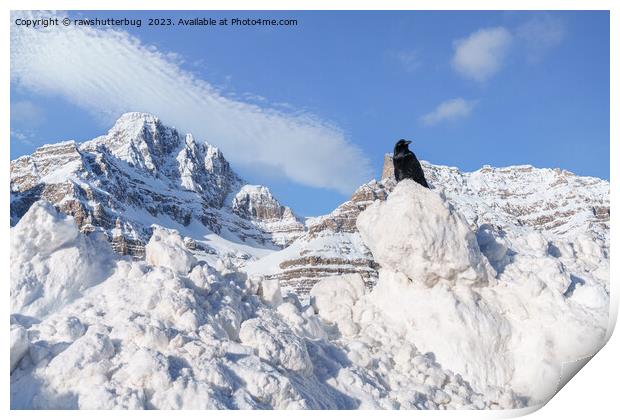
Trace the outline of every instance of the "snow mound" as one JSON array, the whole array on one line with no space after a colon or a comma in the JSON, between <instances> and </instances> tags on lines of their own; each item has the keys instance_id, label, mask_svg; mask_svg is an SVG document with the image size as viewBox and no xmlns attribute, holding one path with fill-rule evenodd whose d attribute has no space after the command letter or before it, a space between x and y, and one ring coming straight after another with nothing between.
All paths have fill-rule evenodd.
<instances>
[{"instance_id":1,"label":"snow mound","mask_svg":"<svg viewBox=\"0 0 620 420\"><path fill-rule=\"evenodd\" d=\"M177 231L153 225L153 233L149 241L145 247L145 258L147 262L153 265L167 267L183 274L188 274L196 263L196 259L190 251L185 246L183 240Z\"/></svg>"},{"instance_id":2,"label":"snow mound","mask_svg":"<svg viewBox=\"0 0 620 420\"><path fill-rule=\"evenodd\" d=\"M260 285L258 291L259 296L260 296L263 303L273 306L278 306L283 302L281 290L278 280L271 279L267 279L263 277L259 277L260 281Z\"/></svg>"},{"instance_id":3,"label":"snow mound","mask_svg":"<svg viewBox=\"0 0 620 420\"><path fill-rule=\"evenodd\" d=\"M429 356L443 368L459 374L474 389L491 399L491 404L508 407L546 402L556 392L558 384L571 373L565 364L589 357L601 348L606 338L609 306L609 259L594 236L583 234L571 239L553 237L528 229L507 233L485 224L477 233L471 232L442 196L405 180L400 183L385 202L376 202L360 215L357 221L359 231L381 266L378 283L371 292L358 293L359 283L348 276L321 280L310 292L319 315L339 330L350 351L349 357L363 365L370 363L372 354L380 349L385 357L399 363L418 354Z\"/></svg>"},{"instance_id":4,"label":"snow mound","mask_svg":"<svg viewBox=\"0 0 620 420\"><path fill-rule=\"evenodd\" d=\"M241 343L256 349L258 356L275 364L289 370L306 376L311 374L314 369L303 338L296 335L286 323L276 317L270 317L268 312L263 316L251 319L242 324L239 336Z\"/></svg>"},{"instance_id":5,"label":"snow mound","mask_svg":"<svg viewBox=\"0 0 620 420\"><path fill-rule=\"evenodd\" d=\"M357 217L357 227L364 241L370 249L376 261L384 267L401 272L414 281L422 283L430 287L440 280L483 285L494 275L493 270L482 256L474 234L463 217L443 197L411 180L404 180L398 184L385 202L375 202ZM403 260L402 255L410 256Z\"/></svg>"},{"instance_id":6,"label":"snow mound","mask_svg":"<svg viewBox=\"0 0 620 420\"><path fill-rule=\"evenodd\" d=\"M27 330L22 326L18 324L13 324L15 325L11 325L10 336L10 371L12 372L20 361L27 351L29 347L29 343L28 339Z\"/></svg>"},{"instance_id":7,"label":"snow mound","mask_svg":"<svg viewBox=\"0 0 620 420\"><path fill-rule=\"evenodd\" d=\"M365 284L360 274L350 274L348 275L338 276L325 278L311 289L310 295L313 299L314 307L324 320L336 324L341 333L348 336L354 335L360 330L352 318L352 308L354 305L365 292Z\"/></svg>"},{"instance_id":8,"label":"snow mound","mask_svg":"<svg viewBox=\"0 0 620 420\"><path fill-rule=\"evenodd\" d=\"M14 261L24 262L26 258L39 258L44 264L61 250L78 249L59 267L48 266L49 273L65 272L65 276L52 279L78 291L69 299L61 296L53 310L37 311L38 319L27 315L33 311L29 305L17 306L11 320L11 407L37 409L124 409L289 408L485 408L497 405L457 374L444 369L432 356L422 353L385 323L361 324L361 319L372 319L365 314L351 325L340 319L360 313L355 307L366 295L361 278L353 275L340 282L336 279L317 288L315 306L302 304L291 293L283 297L277 284L264 279L249 279L224 260L214 265L189 258L177 233L157 228L147 248L147 261L136 261L120 257L98 260L110 254L95 239L76 232L72 220L58 216L50 205L35 205L14 229ZM28 270L13 270L12 275L12 300L22 299L23 292L16 285L28 288ZM93 282L92 269L104 263L109 269ZM86 256L92 257L84 267L76 268L75 261L85 263ZM39 299L49 298L48 287ZM343 292L337 287L339 282L346 286Z\"/></svg>"},{"instance_id":9,"label":"snow mound","mask_svg":"<svg viewBox=\"0 0 620 420\"><path fill-rule=\"evenodd\" d=\"M100 282L109 274L111 267L110 261L113 257L107 241L96 234L88 237L81 235L73 218L58 212L52 205L45 201L37 201L11 231L11 312L34 317L41 317L56 310L80 296L82 292Z\"/></svg>"},{"instance_id":10,"label":"snow mound","mask_svg":"<svg viewBox=\"0 0 620 420\"><path fill-rule=\"evenodd\" d=\"M247 277L225 259L213 264L197 260L185 248L178 232L156 228L143 262L112 255L107 243L96 236L80 234L71 218L60 217L50 205L36 203L11 231L11 407L37 409L212 409L235 408L372 409L514 408L550 399L562 375L568 374L562 365L597 352L605 339L609 301L609 260L596 238L586 234L570 239L551 238L534 231L499 232L492 225L473 233L460 224L460 217L439 195L406 182L383 204L375 204L357 222L370 249L380 257L379 282L371 292L357 273L323 279L311 290L310 302L303 304L291 293L284 295L274 280ZM431 255L411 238L413 230L405 224L414 222L428 248L441 241L446 249L434 248ZM384 235L373 226L404 225L397 236ZM438 260L428 264L419 253Z\"/></svg>"}]
</instances>

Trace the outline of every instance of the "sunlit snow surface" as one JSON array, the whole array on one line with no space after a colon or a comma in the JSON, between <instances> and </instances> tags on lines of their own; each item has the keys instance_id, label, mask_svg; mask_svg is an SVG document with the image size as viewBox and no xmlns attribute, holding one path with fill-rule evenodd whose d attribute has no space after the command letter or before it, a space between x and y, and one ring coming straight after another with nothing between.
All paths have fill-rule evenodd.
<instances>
[{"instance_id":1,"label":"sunlit snow surface","mask_svg":"<svg viewBox=\"0 0 620 420\"><path fill-rule=\"evenodd\" d=\"M421 408L512 408L544 402L553 395L562 374L562 364L594 354L604 342L609 312L609 261L603 246L587 231L572 238L551 238L531 229L498 232L490 225L472 233L462 215L439 193L402 181L384 202L376 202L360 215L357 225L360 235L381 267L377 286L369 292L358 275L325 278L311 290L311 305L302 305L294 295L281 296L276 284L237 272L230 260L199 261L185 249L181 237L167 229L157 229L146 248L146 261L135 261L112 254L106 241L81 234L72 221L44 202L35 203L11 232L11 408Z\"/></svg>"}]
</instances>

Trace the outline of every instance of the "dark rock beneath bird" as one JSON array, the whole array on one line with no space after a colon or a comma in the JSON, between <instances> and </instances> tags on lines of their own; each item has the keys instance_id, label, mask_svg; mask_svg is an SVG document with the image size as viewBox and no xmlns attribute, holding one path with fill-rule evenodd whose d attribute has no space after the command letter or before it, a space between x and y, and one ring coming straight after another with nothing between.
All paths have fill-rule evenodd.
<instances>
[{"instance_id":1,"label":"dark rock beneath bird","mask_svg":"<svg viewBox=\"0 0 620 420\"><path fill-rule=\"evenodd\" d=\"M427 188L429 188L421 166L417 158L413 152L409 150L408 145L412 142L401 138L396 144L394 148L393 161L394 171L394 175L397 182L401 181L403 179L412 179L419 184Z\"/></svg>"}]
</instances>

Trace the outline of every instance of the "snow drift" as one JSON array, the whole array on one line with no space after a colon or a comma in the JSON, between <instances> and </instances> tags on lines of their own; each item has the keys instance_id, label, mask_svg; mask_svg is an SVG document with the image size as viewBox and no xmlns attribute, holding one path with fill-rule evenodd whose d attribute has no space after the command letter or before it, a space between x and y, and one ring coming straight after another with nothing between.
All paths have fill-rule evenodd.
<instances>
[{"instance_id":1,"label":"snow drift","mask_svg":"<svg viewBox=\"0 0 620 420\"><path fill-rule=\"evenodd\" d=\"M21 304L12 306L11 327L11 407L15 409L208 408L488 408L497 403L473 389L460 375L443 369L433 358L410 347L397 364L391 355L404 346L386 325L376 325L373 343L350 340L328 322L317 315L314 306L300 304L294 295L281 296L276 283L249 278L235 271L228 260L220 260L215 266L188 258L177 234L154 226L156 233L146 247L146 261L136 261L110 253L108 243L81 234L71 217L62 217L49 204L34 205L15 227L12 244L12 266L19 267L29 258L40 258L41 263L64 262L47 273L22 269L12 271L11 296ZM33 287L27 280L32 271L37 274L38 300L25 300L21 297ZM62 282L74 291L53 305L47 303L58 297L56 284ZM349 296L351 304L365 293L360 277L349 282L357 291ZM88 264L88 272L71 266L76 262ZM66 268L66 277L60 277L61 268ZM73 260L64 259L69 249ZM40 301L39 305L23 303Z\"/></svg>"},{"instance_id":2,"label":"snow drift","mask_svg":"<svg viewBox=\"0 0 620 420\"><path fill-rule=\"evenodd\" d=\"M81 292L103 280L111 268L110 264L111 252L107 244L103 244L104 239L95 234L89 237L80 234L73 221L58 213L52 205L45 201L38 201L17 226L11 229L11 312L29 316L38 317L56 310L80 296Z\"/></svg>"},{"instance_id":3,"label":"snow drift","mask_svg":"<svg viewBox=\"0 0 620 420\"><path fill-rule=\"evenodd\" d=\"M391 267L416 281L432 286L440 280L463 283L478 284L486 284L493 270L481 254L475 236L462 216L455 211L445 198L422 187L414 181L406 179L390 194L388 201L382 204L376 202L359 215L357 222L358 229L364 241L370 248L376 261L387 267Z\"/></svg>"},{"instance_id":4,"label":"snow drift","mask_svg":"<svg viewBox=\"0 0 620 420\"><path fill-rule=\"evenodd\" d=\"M357 229L380 266L378 283L370 292L359 273L324 278L311 289L309 301L303 305L294 293L282 293L276 281L244 275L224 256L213 265L195 258L175 231L154 226L154 234L145 248L146 261L137 261L111 253L108 243L94 234L82 235L71 217L60 216L50 204L36 203L11 231L11 408L372 408L431 409L454 408L513 408L544 402L552 396L563 373L563 364L594 354L605 341L609 304L609 258L597 238L585 232L570 238L550 236L527 228L504 230L486 224L474 231L442 195L407 181L399 183L385 202L376 202L359 215Z\"/></svg>"},{"instance_id":5,"label":"snow drift","mask_svg":"<svg viewBox=\"0 0 620 420\"><path fill-rule=\"evenodd\" d=\"M500 390L514 392L516 398L531 404L542 403L552 397L563 374L563 364L591 356L604 344L609 308L608 258L591 236L581 235L570 241L548 238L544 234L530 230L509 233L496 231L488 225L474 235L441 194L405 180L399 184L385 202L376 202L358 217L357 224L362 237L381 266L378 284L372 292L361 296L352 291L348 281L329 280L332 297L347 294L346 310L332 308L341 305L341 299L325 299L326 287L320 282L313 291L320 315L339 326L343 324L342 332L354 340L368 340L377 325L389 326L401 339L401 344L412 343L422 352L431 353L442 366L460 374L476 389L489 396ZM504 404L515 405L507 395Z\"/></svg>"}]
</instances>

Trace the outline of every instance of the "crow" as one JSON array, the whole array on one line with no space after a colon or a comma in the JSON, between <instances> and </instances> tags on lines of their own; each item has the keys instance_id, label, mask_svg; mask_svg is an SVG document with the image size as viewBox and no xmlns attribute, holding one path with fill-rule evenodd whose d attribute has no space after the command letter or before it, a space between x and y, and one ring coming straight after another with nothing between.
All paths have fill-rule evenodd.
<instances>
[{"instance_id":1,"label":"crow","mask_svg":"<svg viewBox=\"0 0 620 420\"><path fill-rule=\"evenodd\" d=\"M408 145L412 142L401 138L396 144L394 148L393 160L394 174L397 182L407 178L412 179L419 184L427 188L429 188L425 178L424 173L420 164L414 153L408 149Z\"/></svg>"}]
</instances>

